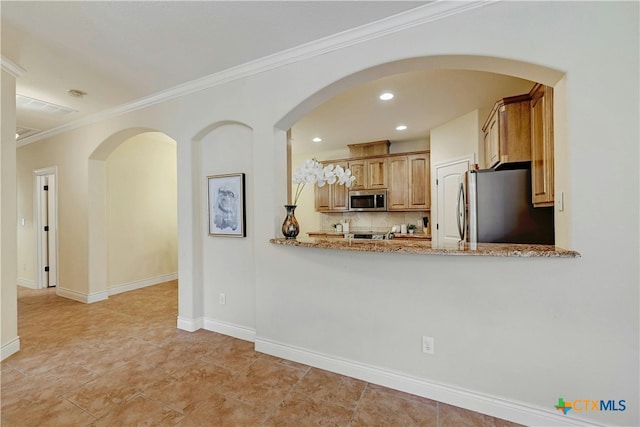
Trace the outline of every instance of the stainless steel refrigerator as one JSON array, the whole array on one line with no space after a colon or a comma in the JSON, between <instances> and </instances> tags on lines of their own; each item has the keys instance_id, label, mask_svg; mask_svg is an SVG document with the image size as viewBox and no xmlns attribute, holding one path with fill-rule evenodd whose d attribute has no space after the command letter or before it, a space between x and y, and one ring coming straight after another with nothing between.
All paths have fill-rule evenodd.
<instances>
[{"instance_id":1,"label":"stainless steel refrigerator","mask_svg":"<svg viewBox=\"0 0 640 427\"><path fill-rule=\"evenodd\" d=\"M460 185L457 210L458 224L461 240L464 240L468 232L468 240L471 244L484 242L505 243L554 244L554 214L553 207L533 207L531 193L531 170L526 168L511 170L484 170L470 171L466 173L466 189L464 183Z\"/></svg>"}]
</instances>

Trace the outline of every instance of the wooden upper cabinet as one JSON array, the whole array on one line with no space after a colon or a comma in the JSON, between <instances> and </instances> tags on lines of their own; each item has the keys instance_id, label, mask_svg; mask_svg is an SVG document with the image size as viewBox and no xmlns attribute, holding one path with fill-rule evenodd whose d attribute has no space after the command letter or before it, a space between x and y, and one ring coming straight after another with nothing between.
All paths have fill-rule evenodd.
<instances>
[{"instance_id":1,"label":"wooden upper cabinet","mask_svg":"<svg viewBox=\"0 0 640 427\"><path fill-rule=\"evenodd\" d=\"M508 163L531 161L531 132L530 109L530 98L529 94L500 99L494 106L482 129L484 133L485 168L492 168Z\"/></svg>"},{"instance_id":2,"label":"wooden upper cabinet","mask_svg":"<svg viewBox=\"0 0 640 427\"><path fill-rule=\"evenodd\" d=\"M408 208L409 190L409 177L408 172L409 172L407 156L391 157L388 162L389 172L388 205L388 210L405 210Z\"/></svg>"},{"instance_id":3,"label":"wooden upper cabinet","mask_svg":"<svg viewBox=\"0 0 640 427\"><path fill-rule=\"evenodd\" d=\"M408 180L409 185L408 192L408 208L413 209L422 210L430 208L430 155L427 153L407 156L408 172L409 179Z\"/></svg>"},{"instance_id":4,"label":"wooden upper cabinet","mask_svg":"<svg viewBox=\"0 0 640 427\"><path fill-rule=\"evenodd\" d=\"M366 160L366 173L367 189L386 189L388 186L387 158L380 158L370 159Z\"/></svg>"},{"instance_id":5,"label":"wooden upper cabinet","mask_svg":"<svg viewBox=\"0 0 640 427\"><path fill-rule=\"evenodd\" d=\"M430 178L430 157L428 153L410 154L412 155L388 157L389 169L388 210L395 210L404 211L413 210L426 210L430 208L430 190L429 186Z\"/></svg>"},{"instance_id":6,"label":"wooden upper cabinet","mask_svg":"<svg viewBox=\"0 0 640 427\"><path fill-rule=\"evenodd\" d=\"M345 185L332 184L334 185L325 184L322 188L314 184L315 194L315 207L316 211L331 212L348 211L348 190ZM346 169L348 166L348 162L325 162L322 164L327 165L331 163L335 165L339 165Z\"/></svg>"},{"instance_id":7,"label":"wooden upper cabinet","mask_svg":"<svg viewBox=\"0 0 640 427\"><path fill-rule=\"evenodd\" d=\"M348 162L348 168L352 171L352 176L356 176L356 181L352 185L349 190L365 190L367 185L366 180L366 173L365 160L355 160Z\"/></svg>"},{"instance_id":8,"label":"wooden upper cabinet","mask_svg":"<svg viewBox=\"0 0 640 427\"><path fill-rule=\"evenodd\" d=\"M542 207L553 206L554 202L554 147L553 124L553 88L536 83L530 93L531 97L530 105L531 127L532 162L532 201L535 207Z\"/></svg>"},{"instance_id":9,"label":"wooden upper cabinet","mask_svg":"<svg viewBox=\"0 0 640 427\"><path fill-rule=\"evenodd\" d=\"M326 161L322 164L332 163L350 169L357 181L349 188L337 185L320 187L315 186L315 207L317 211L326 212L338 212L348 210L349 191L356 190L366 190L387 189L387 202L388 210L395 211L409 211L428 210L430 206L430 155L428 151L415 152L344 160Z\"/></svg>"}]
</instances>

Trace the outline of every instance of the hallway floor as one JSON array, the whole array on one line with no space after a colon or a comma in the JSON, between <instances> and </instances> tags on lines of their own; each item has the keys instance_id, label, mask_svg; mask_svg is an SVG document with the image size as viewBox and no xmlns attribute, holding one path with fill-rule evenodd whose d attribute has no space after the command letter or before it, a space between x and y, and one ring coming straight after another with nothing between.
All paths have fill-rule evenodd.
<instances>
[{"instance_id":1,"label":"hallway floor","mask_svg":"<svg viewBox=\"0 0 640 427\"><path fill-rule=\"evenodd\" d=\"M177 281L112 296L106 301L87 305L56 296L55 289L33 290L19 287L18 299L20 351L2 362L1 402L2 407L0 424L4 427L105 426L386 426L515 426L512 423L318 369L255 352L251 343L208 331L187 332L176 329L177 305Z\"/></svg>"}]
</instances>

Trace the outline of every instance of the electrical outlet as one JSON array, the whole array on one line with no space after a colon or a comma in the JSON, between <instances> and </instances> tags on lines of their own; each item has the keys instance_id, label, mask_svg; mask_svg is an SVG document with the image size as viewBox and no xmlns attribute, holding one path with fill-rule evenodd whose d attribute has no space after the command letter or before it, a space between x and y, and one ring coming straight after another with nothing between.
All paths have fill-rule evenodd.
<instances>
[{"instance_id":1,"label":"electrical outlet","mask_svg":"<svg viewBox=\"0 0 640 427\"><path fill-rule=\"evenodd\" d=\"M422 349L423 353L430 354L434 355L435 353L434 342L434 338L433 337L423 336L422 339Z\"/></svg>"},{"instance_id":2,"label":"electrical outlet","mask_svg":"<svg viewBox=\"0 0 640 427\"><path fill-rule=\"evenodd\" d=\"M225 293L220 293L219 296L219 304L223 305L226 304L226 297Z\"/></svg>"}]
</instances>

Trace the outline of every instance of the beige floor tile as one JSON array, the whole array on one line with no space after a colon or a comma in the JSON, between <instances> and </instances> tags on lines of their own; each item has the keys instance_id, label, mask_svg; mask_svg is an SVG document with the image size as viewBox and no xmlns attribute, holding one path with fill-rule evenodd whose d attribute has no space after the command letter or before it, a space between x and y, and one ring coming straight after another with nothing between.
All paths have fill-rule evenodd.
<instances>
[{"instance_id":1,"label":"beige floor tile","mask_svg":"<svg viewBox=\"0 0 640 427\"><path fill-rule=\"evenodd\" d=\"M439 408L440 426L443 427L523 427L520 425L504 420L492 417L457 407L440 403Z\"/></svg>"},{"instance_id":2,"label":"beige floor tile","mask_svg":"<svg viewBox=\"0 0 640 427\"><path fill-rule=\"evenodd\" d=\"M249 404L232 399L217 393L198 404L194 410L186 416L178 425L180 427L202 427L206 426L227 427L252 427L261 426L266 416L266 412Z\"/></svg>"},{"instance_id":3,"label":"beige floor tile","mask_svg":"<svg viewBox=\"0 0 640 427\"><path fill-rule=\"evenodd\" d=\"M310 397L297 393L292 393L267 420L264 425L268 427L286 427L323 426L347 426L354 414L353 410L329 401L318 401Z\"/></svg>"},{"instance_id":4,"label":"beige floor tile","mask_svg":"<svg viewBox=\"0 0 640 427\"><path fill-rule=\"evenodd\" d=\"M322 370L315 368L311 368L293 390L295 394L302 395L319 403L325 402L342 406L348 409L354 409L360 399L366 384L365 382L352 378Z\"/></svg>"},{"instance_id":5,"label":"beige floor tile","mask_svg":"<svg viewBox=\"0 0 640 427\"><path fill-rule=\"evenodd\" d=\"M401 426L405 427L418 426L431 426L436 427L438 423L438 410L437 403L426 399L422 401L417 401L414 399L407 399L375 390L367 389L363 394L362 398L359 403L354 417L351 422L351 426L357 427L392 426Z\"/></svg>"},{"instance_id":6,"label":"beige floor tile","mask_svg":"<svg viewBox=\"0 0 640 427\"><path fill-rule=\"evenodd\" d=\"M38 404L32 404L27 406L22 410L7 413L3 413L2 427L41 427L45 426L49 427L62 426L85 426L94 421L94 417L79 408L68 401L59 397L52 396L51 398Z\"/></svg>"},{"instance_id":7,"label":"beige floor tile","mask_svg":"<svg viewBox=\"0 0 640 427\"><path fill-rule=\"evenodd\" d=\"M93 427L136 426L174 426L184 418L182 414L163 405L159 402L154 401L138 395L129 400L122 405L119 405L106 415L91 425Z\"/></svg>"}]
</instances>

